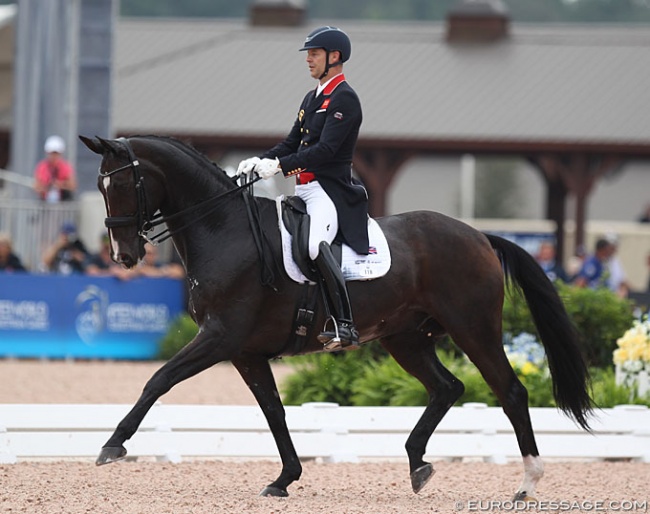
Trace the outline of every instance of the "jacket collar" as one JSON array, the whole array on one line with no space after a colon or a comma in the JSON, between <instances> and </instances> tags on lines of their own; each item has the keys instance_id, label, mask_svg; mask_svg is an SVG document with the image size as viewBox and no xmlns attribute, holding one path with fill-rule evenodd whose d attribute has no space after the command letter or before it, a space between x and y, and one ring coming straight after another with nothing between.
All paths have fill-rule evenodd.
<instances>
[{"instance_id":1,"label":"jacket collar","mask_svg":"<svg viewBox=\"0 0 650 514\"><path fill-rule=\"evenodd\" d=\"M321 92L321 94L326 96L330 96L337 86L346 80L344 74L340 73L331 79L327 82L324 88Z\"/></svg>"}]
</instances>

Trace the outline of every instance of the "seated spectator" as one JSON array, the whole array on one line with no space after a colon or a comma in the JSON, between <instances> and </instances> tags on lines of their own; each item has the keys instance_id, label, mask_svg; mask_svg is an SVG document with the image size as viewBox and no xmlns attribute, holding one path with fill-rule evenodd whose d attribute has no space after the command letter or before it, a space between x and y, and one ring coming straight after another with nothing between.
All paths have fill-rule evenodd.
<instances>
[{"instance_id":1,"label":"seated spectator","mask_svg":"<svg viewBox=\"0 0 650 514\"><path fill-rule=\"evenodd\" d=\"M13 251L12 244L12 240L9 234L2 232L0 235L0 272L22 272L27 271L18 256Z\"/></svg>"},{"instance_id":2,"label":"seated spectator","mask_svg":"<svg viewBox=\"0 0 650 514\"><path fill-rule=\"evenodd\" d=\"M556 261L556 252L555 245L549 241L543 241L540 245L536 258L537 262L544 271L549 279L554 282L558 280L565 282L569 281L567 275L562 265Z\"/></svg>"},{"instance_id":3,"label":"seated spectator","mask_svg":"<svg viewBox=\"0 0 650 514\"><path fill-rule=\"evenodd\" d=\"M74 273L84 273L86 266L89 254L83 242L78 238L76 228L74 224L70 222L65 222L62 226L59 236L53 244L45 250L42 260L46 270L50 272L68 275Z\"/></svg>"},{"instance_id":4,"label":"seated spectator","mask_svg":"<svg viewBox=\"0 0 650 514\"><path fill-rule=\"evenodd\" d=\"M145 255L143 259L134 270L137 275L145 277L161 277L181 279L185 277L185 271L182 265L178 263L172 262L164 264L159 261L158 256L158 247L147 243L145 246Z\"/></svg>"},{"instance_id":5,"label":"seated spectator","mask_svg":"<svg viewBox=\"0 0 650 514\"><path fill-rule=\"evenodd\" d=\"M100 242L100 248L98 252L89 256L85 271L87 275L96 276L112 276L122 280L125 280L133 277L133 273L113 261L111 257L111 253L110 240L108 234L104 233L101 237Z\"/></svg>"},{"instance_id":6,"label":"seated spectator","mask_svg":"<svg viewBox=\"0 0 650 514\"><path fill-rule=\"evenodd\" d=\"M609 284L610 272L608 266L609 261L617 248L605 238L600 238L596 243L594 253L586 258L575 279L574 284L579 287L588 287L593 289L602 288L609 288Z\"/></svg>"}]
</instances>

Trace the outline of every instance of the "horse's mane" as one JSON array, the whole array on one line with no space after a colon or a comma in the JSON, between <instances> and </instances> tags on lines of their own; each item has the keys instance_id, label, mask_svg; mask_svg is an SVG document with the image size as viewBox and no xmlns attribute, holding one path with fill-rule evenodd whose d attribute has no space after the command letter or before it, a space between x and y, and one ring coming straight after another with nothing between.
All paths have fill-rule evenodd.
<instances>
[{"instance_id":1,"label":"horse's mane","mask_svg":"<svg viewBox=\"0 0 650 514\"><path fill-rule=\"evenodd\" d=\"M156 135L136 135L138 136L131 136L144 139L161 141L170 144L187 155L189 157L196 161L201 168L205 167L209 169L211 172L216 171L228 179L228 173L216 163L188 143L172 137Z\"/></svg>"}]
</instances>

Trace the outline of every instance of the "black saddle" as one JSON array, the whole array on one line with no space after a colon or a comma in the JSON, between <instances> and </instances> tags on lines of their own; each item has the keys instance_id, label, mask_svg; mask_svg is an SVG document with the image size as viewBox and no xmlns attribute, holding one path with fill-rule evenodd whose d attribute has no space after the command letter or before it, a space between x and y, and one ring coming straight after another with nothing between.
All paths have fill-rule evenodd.
<instances>
[{"instance_id":1,"label":"black saddle","mask_svg":"<svg viewBox=\"0 0 650 514\"><path fill-rule=\"evenodd\" d=\"M309 256L309 237L310 221L305 202L299 196L287 196L282 201L282 220L287 230L292 235L292 256L298 267L305 277L313 282L318 282L318 276L313 262ZM334 241L331 246L335 258L340 266L342 249L340 242Z\"/></svg>"}]
</instances>

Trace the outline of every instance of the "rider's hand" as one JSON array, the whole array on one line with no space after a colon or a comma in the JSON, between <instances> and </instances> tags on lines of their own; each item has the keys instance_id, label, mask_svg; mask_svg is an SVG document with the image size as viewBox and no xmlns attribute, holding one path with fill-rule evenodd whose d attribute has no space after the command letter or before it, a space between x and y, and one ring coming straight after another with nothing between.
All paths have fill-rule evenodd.
<instances>
[{"instance_id":1,"label":"rider's hand","mask_svg":"<svg viewBox=\"0 0 650 514\"><path fill-rule=\"evenodd\" d=\"M250 175L256 165L260 163L261 159L257 157L250 157L252 158L245 159L240 162L236 172L236 176L238 177L242 175Z\"/></svg>"},{"instance_id":2,"label":"rider's hand","mask_svg":"<svg viewBox=\"0 0 650 514\"><path fill-rule=\"evenodd\" d=\"M267 179L280 172L281 170L279 161L276 157L275 159L261 159L259 163L255 165L254 171L263 179Z\"/></svg>"}]
</instances>

